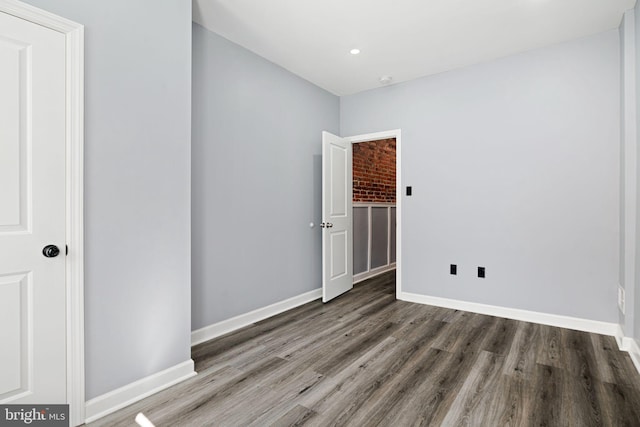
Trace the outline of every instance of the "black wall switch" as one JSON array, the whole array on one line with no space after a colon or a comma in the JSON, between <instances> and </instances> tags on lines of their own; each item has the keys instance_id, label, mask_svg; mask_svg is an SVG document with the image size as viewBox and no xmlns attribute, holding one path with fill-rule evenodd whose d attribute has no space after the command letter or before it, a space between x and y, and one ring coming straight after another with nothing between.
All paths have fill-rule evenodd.
<instances>
[{"instance_id":1,"label":"black wall switch","mask_svg":"<svg viewBox=\"0 0 640 427\"><path fill-rule=\"evenodd\" d=\"M453 275L457 275L457 265L453 264L451 264L450 267L450 274Z\"/></svg>"},{"instance_id":2,"label":"black wall switch","mask_svg":"<svg viewBox=\"0 0 640 427\"><path fill-rule=\"evenodd\" d=\"M406 194L407 196L411 196L412 194L412 188L411 186L407 186L406 189Z\"/></svg>"},{"instance_id":3,"label":"black wall switch","mask_svg":"<svg viewBox=\"0 0 640 427\"><path fill-rule=\"evenodd\" d=\"M478 277L481 278L485 278L485 267L478 267Z\"/></svg>"}]
</instances>

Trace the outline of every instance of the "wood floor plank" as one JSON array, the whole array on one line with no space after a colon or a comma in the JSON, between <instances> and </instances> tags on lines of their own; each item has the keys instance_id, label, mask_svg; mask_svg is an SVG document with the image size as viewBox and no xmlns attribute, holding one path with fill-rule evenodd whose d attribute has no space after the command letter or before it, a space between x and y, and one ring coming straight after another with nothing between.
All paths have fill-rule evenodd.
<instances>
[{"instance_id":1,"label":"wood floor plank","mask_svg":"<svg viewBox=\"0 0 640 427\"><path fill-rule=\"evenodd\" d=\"M630 386L606 383L602 383L603 396L603 415L604 421L603 425L614 427L635 427L640 426L640 396L637 390Z\"/></svg>"},{"instance_id":2,"label":"wood floor plank","mask_svg":"<svg viewBox=\"0 0 640 427\"><path fill-rule=\"evenodd\" d=\"M624 385L628 385L637 389L640 389L640 379L633 363L629 355L629 354L616 351L610 351L608 361L614 376L614 383Z\"/></svg>"},{"instance_id":3,"label":"wood floor plank","mask_svg":"<svg viewBox=\"0 0 640 427\"><path fill-rule=\"evenodd\" d=\"M395 311L393 307L389 305L378 306L377 311L364 317L356 317L352 320L347 322L339 321L332 322L321 332L310 336L311 340L303 345L290 350L281 356L287 359L295 359L299 353L308 353L310 349L319 350L327 347L331 347L342 344L338 343L352 341L361 335L365 335L373 328L379 326L382 322L393 323L390 319L395 316ZM353 313L353 307L347 307L346 309Z\"/></svg>"},{"instance_id":4,"label":"wood floor plank","mask_svg":"<svg viewBox=\"0 0 640 427\"><path fill-rule=\"evenodd\" d=\"M442 316L441 321L448 323L452 323L464 318L472 317L474 315L471 313L460 310L452 310L448 309L442 311Z\"/></svg>"},{"instance_id":5,"label":"wood floor plank","mask_svg":"<svg viewBox=\"0 0 640 427\"><path fill-rule=\"evenodd\" d=\"M508 352L506 356L503 371L504 374L520 378L531 378L536 365L536 347L538 328L534 324L526 322L518 322L515 334Z\"/></svg>"},{"instance_id":6,"label":"wood floor plank","mask_svg":"<svg viewBox=\"0 0 640 427\"><path fill-rule=\"evenodd\" d=\"M610 364L609 360L611 357L609 352L616 352L618 349L617 345L614 340L609 340L606 338L613 338L597 334L591 334L591 341L597 368L597 376L602 381L611 383L615 383L615 377L612 366Z\"/></svg>"},{"instance_id":7,"label":"wood floor plank","mask_svg":"<svg viewBox=\"0 0 640 427\"><path fill-rule=\"evenodd\" d=\"M389 337L363 355L342 371L331 377L326 377L322 383L308 391L299 399L299 403L319 413L325 413L330 409L342 404L349 404L349 396L365 394L361 390L368 388L371 380L378 382L377 378L390 370L388 368L396 363L398 353L397 348L397 342L394 338Z\"/></svg>"},{"instance_id":8,"label":"wood floor plank","mask_svg":"<svg viewBox=\"0 0 640 427\"><path fill-rule=\"evenodd\" d=\"M208 417L214 417L220 425L245 426L260 420L266 424L272 417L274 408L292 408L293 404L300 395L322 381L323 376L310 370L306 370L289 375L274 375L274 380L260 385L257 389L246 395L244 399L238 399L230 404L224 405L224 410L217 414L214 410L208 413Z\"/></svg>"},{"instance_id":9,"label":"wood floor plank","mask_svg":"<svg viewBox=\"0 0 640 427\"><path fill-rule=\"evenodd\" d=\"M532 382L535 392L532 412L530 414L530 420L533 425L540 426L567 426L571 425L566 410L570 407L570 403L564 397L565 378L566 374L562 369L547 365L537 364Z\"/></svg>"},{"instance_id":10,"label":"wood floor plank","mask_svg":"<svg viewBox=\"0 0 640 427\"><path fill-rule=\"evenodd\" d=\"M603 426L603 413L602 404L603 400L602 383L589 374L585 374L584 376L578 377L571 375L565 377L565 385L566 401L570 403L567 412L567 416L572 425L588 427L591 426Z\"/></svg>"},{"instance_id":11,"label":"wood floor plank","mask_svg":"<svg viewBox=\"0 0 640 427\"><path fill-rule=\"evenodd\" d=\"M503 357L491 352L486 351L482 351L479 355L476 362L471 369L465 379L442 423L443 426L466 426L477 425L478 421L486 419L490 408L482 404L484 395L495 387L501 375L503 361Z\"/></svg>"},{"instance_id":12,"label":"wood floor plank","mask_svg":"<svg viewBox=\"0 0 640 427\"><path fill-rule=\"evenodd\" d=\"M538 340L536 347L537 352L536 359L536 363L557 368L564 368L566 364L564 358L564 350L562 346L562 331L560 328L544 325L536 325L538 332L537 336Z\"/></svg>"},{"instance_id":13,"label":"wood floor plank","mask_svg":"<svg viewBox=\"0 0 640 427\"><path fill-rule=\"evenodd\" d=\"M314 320L310 320L311 324L305 324L297 323L297 329L288 329L275 337L263 342L263 347L255 351L248 352L237 355L233 361L226 362L231 364L239 369L246 369L252 365L256 360L272 357L282 357L288 360L293 359L292 355L299 351L306 353L314 346L321 348L325 343L338 334L342 335L345 332L360 324L363 316L355 312L351 312L338 320L328 318ZM220 357L220 361L226 361L227 354L224 358Z\"/></svg>"},{"instance_id":14,"label":"wood floor plank","mask_svg":"<svg viewBox=\"0 0 640 427\"><path fill-rule=\"evenodd\" d=\"M482 395L479 403L469 414L468 419L468 425L484 427L485 423L490 420L492 426L499 427L514 427L527 426L533 410L532 406L534 401L534 393L529 381L521 377L502 374L498 379L493 390L488 390Z\"/></svg>"},{"instance_id":15,"label":"wood floor plank","mask_svg":"<svg viewBox=\"0 0 640 427\"><path fill-rule=\"evenodd\" d=\"M470 314L470 315L459 319L451 323L446 327L449 328L441 333L432 346L451 353L461 353L465 352L478 353L483 345L484 341L498 319L491 316L485 316L477 314Z\"/></svg>"},{"instance_id":16,"label":"wood floor plank","mask_svg":"<svg viewBox=\"0 0 640 427\"><path fill-rule=\"evenodd\" d=\"M496 318L495 324L487 334L485 341L482 346L482 349L486 351L502 355L506 355L510 351L511 345L514 339L518 324L518 322L512 319Z\"/></svg>"},{"instance_id":17,"label":"wood floor plank","mask_svg":"<svg viewBox=\"0 0 640 427\"><path fill-rule=\"evenodd\" d=\"M379 312L383 309L391 306L392 304L395 305L395 295L390 295L386 294L381 296L378 300L374 301L374 302L356 310L356 312L364 316L368 316L373 315Z\"/></svg>"},{"instance_id":18,"label":"wood floor plank","mask_svg":"<svg viewBox=\"0 0 640 427\"><path fill-rule=\"evenodd\" d=\"M200 363L217 356L227 351L231 348L238 346L256 345L257 338L261 337L278 330L279 327L300 319L307 319L313 315L321 314L324 307L317 300L281 314L243 328L213 340L208 341L195 346L192 350L192 357Z\"/></svg>"},{"instance_id":19,"label":"wood floor plank","mask_svg":"<svg viewBox=\"0 0 640 427\"><path fill-rule=\"evenodd\" d=\"M317 414L311 410L300 405L296 405L296 406L274 422L272 423L265 424L261 421L254 424L256 427L261 426L268 425L274 427L294 427L304 425Z\"/></svg>"},{"instance_id":20,"label":"wood floor plank","mask_svg":"<svg viewBox=\"0 0 640 427\"><path fill-rule=\"evenodd\" d=\"M390 370L383 372L379 376L366 379L363 383L364 387L359 387L360 392L355 400L346 395L344 400L337 405L330 407L323 413L324 421L318 421L316 425L381 425L399 425L396 418L405 410L399 410L398 406L404 404L407 397L420 394L420 386L438 373L443 375L451 357L449 353L436 349L427 348L413 356L407 363L397 364Z\"/></svg>"},{"instance_id":21,"label":"wood floor plank","mask_svg":"<svg viewBox=\"0 0 640 427\"><path fill-rule=\"evenodd\" d=\"M352 337L352 339L343 341L345 345L340 348L333 348L331 352L326 352L327 356L313 367L314 370L324 375L333 375L343 369L361 356L364 352L388 338L394 331L398 329L399 325L391 322L386 322L379 325L375 326L364 334L358 337Z\"/></svg>"},{"instance_id":22,"label":"wood floor plank","mask_svg":"<svg viewBox=\"0 0 640 427\"><path fill-rule=\"evenodd\" d=\"M394 425L389 423L393 417L399 416L398 425L413 425L422 426L441 425L454 402L463 384L466 377L475 363L479 355L473 352L452 354L444 352L447 356L446 361L440 368L432 372L428 370L423 376L420 386L406 400L402 405L398 405L394 414L388 414L383 425Z\"/></svg>"},{"instance_id":23,"label":"wood floor plank","mask_svg":"<svg viewBox=\"0 0 640 427\"><path fill-rule=\"evenodd\" d=\"M428 344L432 339L444 326L443 322L434 321L431 325L425 325L417 330L415 340L407 340L413 344L400 343L396 344L395 358L391 359L374 374L370 374L368 378L359 380L360 385L356 388L357 392L347 394L328 409L317 409L328 419L332 419L341 424L363 425L361 423L375 423L387 414L388 410L402 400L423 380L425 371L435 371L439 363L442 367L448 358L442 351L429 348Z\"/></svg>"},{"instance_id":24,"label":"wood floor plank","mask_svg":"<svg viewBox=\"0 0 640 427\"><path fill-rule=\"evenodd\" d=\"M229 383L215 392L202 395L196 400L192 401L188 407L180 408L183 410L173 412L161 420L164 425L205 425L211 420L217 420L219 414L223 413L233 406L246 400L251 395L260 396L256 392L263 380L268 380L273 371L286 365L286 361L280 358L265 359L253 369L233 378Z\"/></svg>"},{"instance_id":25,"label":"wood floor plank","mask_svg":"<svg viewBox=\"0 0 640 427\"><path fill-rule=\"evenodd\" d=\"M470 333L468 326L464 321L452 321L443 320L446 324L445 328L440 336L436 339L432 345L432 347L445 351L452 352L454 347L455 347L460 339L460 335Z\"/></svg>"},{"instance_id":26,"label":"wood floor plank","mask_svg":"<svg viewBox=\"0 0 640 427\"><path fill-rule=\"evenodd\" d=\"M398 342L398 340L394 340L391 357L387 358L373 370L369 370L368 374L366 378L357 378L357 385L359 388L359 395L369 398L372 392L385 388L390 380L402 376L402 371L411 371L417 363L421 368L423 364L430 366L430 361L420 361L423 354L430 351L430 349L427 344L438 331L442 328L443 322L434 322L432 325L423 327L415 333L419 336L415 341L411 341L411 346L406 342ZM367 362L366 358L353 364L360 367L366 366ZM345 390L342 383L338 388Z\"/></svg>"},{"instance_id":27,"label":"wood floor plank","mask_svg":"<svg viewBox=\"0 0 640 427\"><path fill-rule=\"evenodd\" d=\"M135 414L143 411L157 427L248 426L492 426L616 426L640 426L640 377L628 355L619 350L614 338L605 336L394 300L395 273L391 272L363 282L328 304L315 301L194 347L192 353L199 375L92 423L96 426L133 426Z\"/></svg>"},{"instance_id":28,"label":"wood floor plank","mask_svg":"<svg viewBox=\"0 0 640 427\"><path fill-rule=\"evenodd\" d=\"M469 352L477 355L483 347L496 323L499 319L495 317L476 314L472 317L470 327L464 329L459 338L455 346L450 351L454 353L464 353Z\"/></svg>"}]
</instances>

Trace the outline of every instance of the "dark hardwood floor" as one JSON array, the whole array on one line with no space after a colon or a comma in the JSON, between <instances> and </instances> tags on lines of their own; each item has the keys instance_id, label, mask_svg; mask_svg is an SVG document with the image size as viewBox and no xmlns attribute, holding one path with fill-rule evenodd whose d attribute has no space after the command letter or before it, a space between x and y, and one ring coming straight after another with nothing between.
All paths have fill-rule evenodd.
<instances>
[{"instance_id":1,"label":"dark hardwood floor","mask_svg":"<svg viewBox=\"0 0 640 427\"><path fill-rule=\"evenodd\" d=\"M395 300L395 277L393 271L356 286L352 291L325 305L316 301L195 347L193 351L197 376L91 424L96 426L134 425L134 416L141 411L157 426L418 426L640 426L640 378L628 355L618 350L614 338L610 337Z\"/></svg>"}]
</instances>

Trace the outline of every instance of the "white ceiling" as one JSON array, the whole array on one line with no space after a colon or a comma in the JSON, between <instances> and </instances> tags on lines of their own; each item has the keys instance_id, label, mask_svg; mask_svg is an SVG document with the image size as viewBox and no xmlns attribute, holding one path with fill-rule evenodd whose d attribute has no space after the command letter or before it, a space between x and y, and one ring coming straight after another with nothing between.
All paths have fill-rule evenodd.
<instances>
[{"instance_id":1,"label":"white ceiling","mask_svg":"<svg viewBox=\"0 0 640 427\"><path fill-rule=\"evenodd\" d=\"M381 86L379 80L382 75L392 76L394 83L405 81L608 30L618 27L624 11L633 7L636 0L193 0L193 20L205 27L337 95L346 95ZM348 52L354 47L362 50L358 56Z\"/></svg>"}]
</instances>

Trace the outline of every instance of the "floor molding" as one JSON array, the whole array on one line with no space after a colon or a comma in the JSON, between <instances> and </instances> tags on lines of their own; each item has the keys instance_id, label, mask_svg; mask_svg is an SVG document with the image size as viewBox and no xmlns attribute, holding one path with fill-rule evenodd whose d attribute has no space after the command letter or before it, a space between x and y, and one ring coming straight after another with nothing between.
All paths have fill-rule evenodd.
<instances>
[{"instance_id":1,"label":"floor molding","mask_svg":"<svg viewBox=\"0 0 640 427\"><path fill-rule=\"evenodd\" d=\"M354 285L370 278L378 276L385 273L396 269L396 264L395 262L390 265L381 267L376 269L361 273L353 276L353 283Z\"/></svg>"},{"instance_id":2,"label":"floor molding","mask_svg":"<svg viewBox=\"0 0 640 427\"><path fill-rule=\"evenodd\" d=\"M640 373L640 347L635 339L628 337L624 336L624 332L621 326L619 325L617 330L616 339L619 349L628 353L637 371Z\"/></svg>"},{"instance_id":3,"label":"floor molding","mask_svg":"<svg viewBox=\"0 0 640 427\"><path fill-rule=\"evenodd\" d=\"M631 359L637 370L640 374L640 348L636 340L629 338L624 339L629 341L628 346L626 350L629 354Z\"/></svg>"},{"instance_id":4,"label":"floor molding","mask_svg":"<svg viewBox=\"0 0 640 427\"><path fill-rule=\"evenodd\" d=\"M320 288L252 311L205 327L191 332L191 342L193 346L212 339L273 316L307 303L318 299L322 297L322 289Z\"/></svg>"},{"instance_id":5,"label":"floor molding","mask_svg":"<svg viewBox=\"0 0 640 427\"><path fill-rule=\"evenodd\" d=\"M127 406L176 384L196 375L193 360L189 360L164 370L97 397L86 402L85 409L86 423L94 421Z\"/></svg>"},{"instance_id":6,"label":"floor molding","mask_svg":"<svg viewBox=\"0 0 640 427\"><path fill-rule=\"evenodd\" d=\"M405 301L460 310L523 321L553 326L611 336L617 336L618 330L618 325L614 323L603 322L571 317L496 306L482 304L437 297L427 296L405 292L398 295L398 299Z\"/></svg>"},{"instance_id":7,"label":"floor molding","mask_svg":"<svg viewBox=\"0 0 640 427\"><path fill-rule=\"evenodd\" d=\"M629 347L628 338L625 337L623 329L621 325L618 325L618 326L615 337L618 346L621 351L626 351Z\"/></svg>"}]
</instances>

